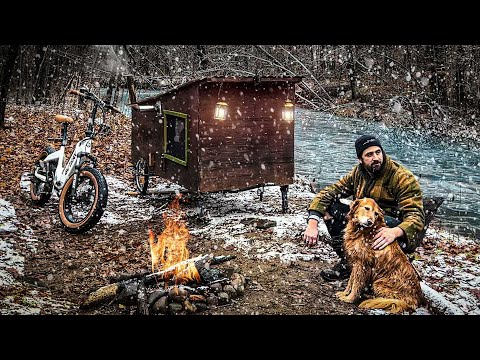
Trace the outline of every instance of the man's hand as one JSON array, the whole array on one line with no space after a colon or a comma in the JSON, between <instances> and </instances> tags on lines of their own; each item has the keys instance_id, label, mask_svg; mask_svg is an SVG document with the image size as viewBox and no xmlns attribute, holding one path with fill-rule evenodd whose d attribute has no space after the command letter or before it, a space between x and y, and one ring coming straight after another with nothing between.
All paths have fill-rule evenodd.
<instances>
[{"instance_id":1,"label":"man's hand","mask_svg":"<svg viewBox=\"0 0 480 360\"><path fill-rule=\"evenodd\" d=\"M375 236L374 239L375 240L372 245L373 250L382 250L388 245L394 242L396 238L403 236L403 230L398 227L391 228L387 227L382 227Z\"/></svg>"},{"instance_id":2,"label":"man's hand","mask_svg":"<svg viewBox=\"0 0 480 360\"><path fill-rule=\"evenodd\" d=\"M333 218L331 214L327 211L324 213L323 219L326 221L329 220Z\"/></svg>"},{"instance_id":3,"label":"man's hand","mask_svg":"<svg viewBox=\"0 0 480 360\"><path fill-rule=\"evenodd\" d=\"M307 228L304 233L303 238L306 246L309 247L316 245L318 240L318 221L314 219L309 219Z\"/></svg>"}]
</instances>

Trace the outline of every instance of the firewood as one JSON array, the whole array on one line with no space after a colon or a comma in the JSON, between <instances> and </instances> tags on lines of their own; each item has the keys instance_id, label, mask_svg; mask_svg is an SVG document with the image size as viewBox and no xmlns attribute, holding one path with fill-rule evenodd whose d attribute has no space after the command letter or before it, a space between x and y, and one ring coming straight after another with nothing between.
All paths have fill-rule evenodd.
<instances>
[{"instance_id":1,"label":"firewood","mask_svg":"<svg viewBox=\"0 0 480 360\"><path fill-rule=\"evenodd\" d=\"M223 256L219 256L213 257L211 261L210 262L211 265L215 265L223 263L236 258L236 256L234 255L221 255Z\"/></svg>"},{"instance_id":2,"label":"firewood","mask_svg":"<svg viewBox=\"0 0 480 360\"><path fill-rule=\"evenodd\" d=\"M210 268L210 265L216 265L233 259L236 256L219 256L215 257L211 255L202 255L182 261L164 270L153 273L143 273L131 275L121 275L118 278L123 280L102 287L89 294L86 300L81 304L80 308L86 308L91 307L97 304L114 300L123 304L124 301L132 302L132 293L137 288L137 295L146 288L145 287L170 281L176 283L178 279L175 277L179 270L185 268L191 264L195 266L200 276L199 283L205 282L210 285L216 282L223 282L227 280L219 269ZM146 303L143 305L137 303L137 306L141 306L140 312L144 313L146 308L148 313L148 305L146 293L145 298L141 300ZM129 289L128 293L122 294L125 289ZM198 287L197 290L202 290Z\"/></svg>"},{"instance_id":3,"label":"firewood","mask_svg":"<svg viewBox=\"0 0 480 360\"><path fill-rule=\"evenodd\" d=\"M80 308L88 308L100 302L104 302L112 300L116 296L119 291L120 287L119 283L114 283L116 284L111 284L100 288L93 292L89 294L86 300L81 304Z\"/></svg>"},{"instance_id":4,"label":"firewood","mask_svg":"<svg viewBox=\"0 0 480 360\"><path fill-rule=\"evenodd\" d=\"M147 270L139 273L133 274L121 274L114 276L109 277L109 283L117 283L123 281L132 279L137 278L142 278L151 273Z\"/></svg>"},{"instance_id":5,"label":"firewood","mask_svg":"<svg viewBox=\"0 0 480 360\"><path fill-rule=\"evenodd\" d=\"M174 280L175 274L179 273L179 269L185 268L192 263L196 267L198 272L199 267L202 268L209 265L209 255L199 256L182 261L175 264L164 270L146 275L145 278L145 282L147 285L169 280Z\"/></svg>"},{"instance_id":6,"label":"firewood","mask_svg":"<svg viewBox=\"0 0 480 360\"><path fill-rule=\"evenodd\" d=\"M139 281L139 284L137 294L137 303L136 314L139 315L148 315L149 313L149 307L147 301L147 296L146 289L144 281Z\"/></svg>"},{"instance_id":7,"label":"firewood","mask_svg":"<svg viewBox=\"0 0 480 360\"><path fill-rule=\"evenodd\" d=\"M107 285L100 288L89 294L84 302L80 306L81 309L93 307L99 303L102 303L114 300L114 299L126 289L129 290L134 289L139 285L134 283L138 281L137 279L133 279ZM129 294L125 294L125 298L130 298ZM132 291L128 291L129 293Z\"/></svg>"},{"instance_id":8,"label":"firewood","mask_svg":"<svg viewBox=\"0 0 480 360\"><path fill-rule=\"evenodd\" d=\"M147 285L152 283L169 280L176 280L174 275L178 273L181 268L185 267L193 262L194 265L200 275L200 282L212 282L223 277L223 273L216 269L211 269L209 265L216 265L230 260L236 257L231 255L225 256L219 256L215 257L212 255L202 255L204 256L199 256L182 261L164 270L154 273L146 275L145 280Z\"/></svg>"}]
</instances>

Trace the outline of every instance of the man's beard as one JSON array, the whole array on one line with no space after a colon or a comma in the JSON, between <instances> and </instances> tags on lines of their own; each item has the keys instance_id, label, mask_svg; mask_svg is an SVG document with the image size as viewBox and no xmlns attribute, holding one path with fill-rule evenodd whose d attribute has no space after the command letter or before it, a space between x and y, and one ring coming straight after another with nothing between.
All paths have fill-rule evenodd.
<instances>
[{"instance_id":1,"label":"man's beard","mask_svg":"<svg viewBox=\"0 0 480 360\"><path fill-rule=\"evenodd\" d=\"M369 166L365 166L368 171L373 174L377 173L381 170L382 162L380 161L373 161Z\"/></svg>"}]
</instances>

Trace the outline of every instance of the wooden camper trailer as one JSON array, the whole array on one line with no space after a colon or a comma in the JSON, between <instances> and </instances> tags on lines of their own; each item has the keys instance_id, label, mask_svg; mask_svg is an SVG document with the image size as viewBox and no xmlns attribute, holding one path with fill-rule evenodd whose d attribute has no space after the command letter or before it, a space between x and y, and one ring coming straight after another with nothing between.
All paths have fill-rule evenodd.
<instances>
[{"instance_id":1,"label":"wooden camper trailer","mask_svg":"<svg viewBox=\"0 0 480 360\"><path fill-rule=\"evenodd\" d=\"M243 190L277 184L282 189L282 207L285 212L287 207L286 196L288 185L294 182L294 125L293 116L285 121L282 117L286 104L292 112L295 101L295 84L301 81L301 77L212 77L189 82L160 95L138 101L132 108L132 159L136 169L136 179L142 179L142 192L146 192L149 176L159 176L175 183L194 193ZM227 108L225 121L214 117L219 103Z\"/></svg>"}]
</instances>

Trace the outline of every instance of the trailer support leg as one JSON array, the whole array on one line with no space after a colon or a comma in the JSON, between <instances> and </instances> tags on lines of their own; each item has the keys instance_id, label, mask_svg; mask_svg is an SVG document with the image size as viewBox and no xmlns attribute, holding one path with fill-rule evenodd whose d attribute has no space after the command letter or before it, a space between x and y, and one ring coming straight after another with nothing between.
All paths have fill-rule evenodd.
<instances>
[{"instance_id":1,"label":"trailer support leg","mask_svg":"<svg viewBox=\"0 0 480 360\"><path fill-rule=\"evenodd\" d=\"M282 199L282 213L286 213L288 210L288 201L287 197L288 189L288 185L287 185L280 186L280 187Z\"/></svg>"},{"instance_id":2,"label":"trailer support leg","mask_svg":"<svg viewBox=\"0 0 480 360\"><path fill-rule=\"evenodd\" d=\"M264 186L260 187L257 190L257 195L259 196L259 200L262 201L263 199L264 190Z\"/></svg>"}]
</instances>

